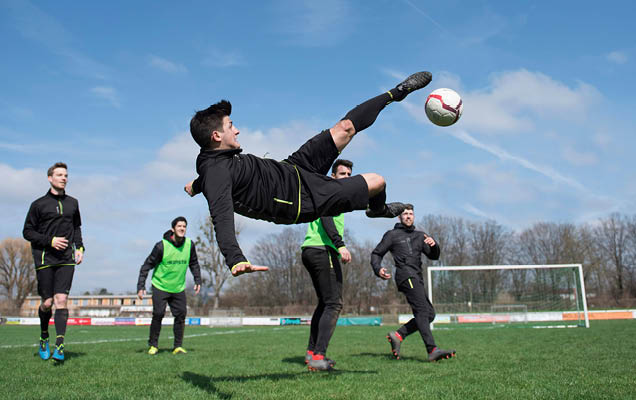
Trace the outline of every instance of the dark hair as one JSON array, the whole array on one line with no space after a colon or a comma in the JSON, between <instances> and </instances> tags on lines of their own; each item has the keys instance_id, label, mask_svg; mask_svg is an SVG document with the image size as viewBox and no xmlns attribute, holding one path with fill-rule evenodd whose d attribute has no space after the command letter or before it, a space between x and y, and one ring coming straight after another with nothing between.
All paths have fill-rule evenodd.
<instances>
[{"instance_id":1,"label":"dark hair","mask_svg":"<svg viewBox=\"0 0 636 400\"><path fill-rule=\"evenodd\" d=\"M171 224L172 229L174 229L177 223L182 221L185 222L185 223L187 227L187 221L185 217L181 216L179 216L174 219Z\"/></svg>"},{"instance_id":2,"label":"dark hair","mask_svg":"<svg viewBox=\"0 0 636 400\"><path fill-rule=\"evenodd\" d=\"M405 210L414 210L414 208L413 204L409 203L406 203L405 206Z\"/></svg>"},{"instance_id":3,"label":"dark hair","mask_svg":"<svg viewBox=\"0 0 636 400\"><path fill-rule=\"evenodd\" d=\"M66 164L62 162L57 162L47 169L47 176L52 176L55 169L57 168L61 168L68 169Z\"/></svg>"},{"instance_id":4,"label":"dark hair","mask_svg":"<svg viewBox=\"0 0 636 400\"><path fill-rule=\"evenodd\" d=\"M350 161L345 159L337 159L334 163L332 167L332 173L334 174L336 173L339 166L341 165L352 170L353 166L353 162Z\"/></svg>"},{"instance_id":5,"label":"dark hair","mask_svg":"<svg viewBox=\"0 0 636 400\"><path fill-rule=\"evenodd\" d=\"M226 100L221 100L221 101L211 106L204 110L197 111L190 121L190 131L193 138L198 145L202 148L209 148L212 143L210 138L213 131L222 129L223 119L226 116L230 116L232 107L230 102Z\"/></svg>"}]
</instances>

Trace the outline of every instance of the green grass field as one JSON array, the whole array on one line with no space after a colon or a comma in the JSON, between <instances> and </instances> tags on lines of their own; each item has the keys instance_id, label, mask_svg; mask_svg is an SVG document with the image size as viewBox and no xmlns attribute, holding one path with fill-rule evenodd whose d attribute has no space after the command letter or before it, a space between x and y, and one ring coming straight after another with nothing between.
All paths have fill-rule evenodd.
<instances>
[{"instance_id":1,"label":"green grass field","mask_svg":"<svg viewBox=\"0 0 636 400\"><path fill-rule=\"evenodd\" d=\"M188 355L172 356L171 327L163 327L159 355L146 355L148 327L97 327L69 326L67 333L66 360L64 364L40 360L34 343L40 327L0 326L0 397L16 399L212 399L420 399L477 399L486 398L509 399L621 399L636 398L636 321L627 321L593 321L590 329L475 329L441 330L434 332L439 347L456 347L458 354L455 359L428 364L420 335L411 335L402 346L403 360L392 360L385 334L391 327L337 327L327 356L337 360L336 371L329 373L309 373L304 365L304 353L309 328L305 326L238 328L187 327L184 345L189 351Z\"/></svg>"}]
</instances>

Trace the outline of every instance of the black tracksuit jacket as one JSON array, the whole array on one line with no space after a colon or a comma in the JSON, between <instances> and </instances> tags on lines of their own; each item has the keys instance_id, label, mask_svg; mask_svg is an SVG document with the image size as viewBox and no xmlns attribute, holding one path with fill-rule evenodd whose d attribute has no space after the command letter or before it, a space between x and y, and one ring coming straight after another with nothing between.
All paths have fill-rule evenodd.
<instances>
[{"instance_id":1,"label":"black tracksuit jacket","mask_svg":"<svg viewBox=\"0 0 636 400\"><path fill-rule=\"evenodd\" d=\"M236 239L234 221L234 212L253 219L260 219L280 224L291 224L299 222L301 196L300 192L301 171L291 164L270 159L263 159L250 154L240 154L242 149L231 149L227 150L201 150L196 162L196 168L199 176L193 183L194 194L202 192L208 201L209 209L220 250L230 268L239 263L247 261L240 248Z\"/></svg>"},{"instance_id":2,"label":"black tracksuit jacket","mask_svg":"<svg viewBox=\"0 0 636 400\"><path fill-rule=\"evenodd\" d=\"M150 254L146 259L140 270L137 287L137 291L144 290L146 281L149 271L159 265L162 261L164 248L163 241L159 241L154 246ZM201 285L202 282L200 268L197 257L194 240L191 245L189 268L194 278L195 285ZM164 234L162 238L172 243L176 247L182 247L185 241L184 239L179 243L175 241L172 230L168 230Z\"/></svg>"},{"instance_id":3,"label":"black tracksuit jacket","mask_svg":"<svg viewBox=\"0 0 636 400\"><path fill-rule=\"evenodd\" d=\"M423 279L422 262L421 257L422 253L432 260L439 260L440 250L439 245L430 246L423 241L427 235L424 232L415 230L415 226L407 227L401 223L396 223L393 229L385 233L381 241L372 252L371 259L371 264L375 274L379 276L382 259L387 252L391 251L396 266L395 277L395 281L398 286L403 282L409 278Z\"/></svg>"},{"instance_id":4,"label":"black tracksuit jacket","mask_svg":"<svg viewBox=\"0 0 636 400\"><path fill-rule=\"evenodd\" d=\"M23 237L31 243L32 252L36 269L57 265L75 265L75 250L84 250L81 232L81 221L78 200L66 194L56 195L49 190L46 194L32 203L27 214L23 230ZM65 237L68 241L68 247L63 250L57 250L51 247L53 237Z\"/></svg>"}]
</instances>

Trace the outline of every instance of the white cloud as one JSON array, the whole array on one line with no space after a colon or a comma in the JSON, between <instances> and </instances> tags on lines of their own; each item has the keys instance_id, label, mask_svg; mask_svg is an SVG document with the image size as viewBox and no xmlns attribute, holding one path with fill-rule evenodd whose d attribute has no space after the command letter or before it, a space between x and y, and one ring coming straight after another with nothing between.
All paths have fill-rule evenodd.
<instances>
[{"instance_id":1,"label":"white cloud","mask_svg":"<svg viewBox=\"0 0 636 400\"><path fill-rule=\"evenodd\" d=\"M90 89L91 93L98 98L103 99L107 101L116 108L121 108L119 97L115 88L104 86L98 86Z\"/></svg>"},{"instance_id":2,"label":"white cloud","mask_svg":"<svg viewBox=\"0 0 636 400\"><path fill-rule=\"evenodd\" d=\"M603 148L607 148L611 143L612 142L612 138L610 134L606 132L602 131L604 132L599 131L594 135L593 140L597 145Z\"/></svg>"},{"instance_id":3,"label":"white cloud","mask_svg":"<svg viewBox=\"0 0 636 400\"><path fill-rule=\"evenodd\" d=\"M275 29L286 35L288 42L301 46L312 47L329 46L339 42L353 31L355 24L356 14L347 2L340 0L324 0L319 2L311 0L284 0L278 2L277 6L281 21L277 23Z\"/></svg>"},{"instance_id":4,"label":"white cloud","mask_svg":"<svg viewBox=\"0 0 636 400\"><path fill-rule=\"evenodd\" d=\"M464 203L466 204L462 205L462 209L466 211L468 213L474 216L485 219L494 219L492 216L469 203Z\"/></svg>"},{"instance_id":5,"label":"white cloud","mask_svg":"<svg viewBox=\"0 0 636 400\"><path fill-rule=\"evenodd\" d=\"M235 50L224 50L222 51L217 49L211 48L206 51L206 54L202 62L202 65L210 67L224 68L236 66L241 66L246 64L245 57L239 52Z\"/></svg>"},{"instance_id":6,"label":"white cloud","mask_svg":"<svg viewBox=\"0 0 636 400\"><path fill-rule=\"evenodd\" d=\"M48 187L48 183L45 171L36 170L32 168L20 169L16 169L4 163L0 163L0 174L3 178L3 186L7 189L2 192L0 199L0 203L3 208L15 202L31 202L39 195L43 195ZM45 185L41 184L45 181Z\"/></svg>"},{"instance_id":7,"label":"white cloud","mask_svg":"<svg viewBox=\"0 0 636 400\"><path fill-rule=\"evenodd\" d=\"M24 37L39 43L46 47L48 50L67 61L70 67L65 69L81 75L88 76L99 79L104 79L107 74L108 68L74 49L72 43L75 39L58 20L41 11L39 8L27 1L13 1L4 4L9 10L15 27Z\"/></svg>"},{"instance_id":8,"label":"white cloud","mask_svg":"<svg viewBox=\"0 0 636 400\"><path fill-rule=\"evenodd\" d=\"M617 64L622 64L620 65L627 63L628 59L627 55L625 52L617 51L613 51L607 54L606 55L606 59L611 62Z\"/></svg>"},{"instance_id":9,"label":"white cloud","mask_svg":"<svg viewBox=\"0 0 636 400\"><path fill-rule=\"evenodd\" d=\"M195 177L194 166L196 157L199 152L199 148L188 132L183 132L178 134L160 148L156 158L145 166L143 170L147 176L163 179L177 180L184 183Z\"/></svg>"},{"instance_id":10,"label":"white cloud","mask_svg":"<svg viewBox=\"0 0 636 400\"><path fill-rule=\"evenodd\" d=\"M182 64L178 64L164 58L154 55L150 55L148 58L148 62L151 67L158 69L165 72L172 73L183 73L187 72L187 68Z\"/></svg>"},{"instance_id":11,"label":"white cloud","mask_svg":"<svg viewBox=\"0 0 636 400\"><path fill-rule=\"evenodd\" d=\"M410 6L411 8L417 12L422 15L438 28L443 32L446 32L446 29L439 23L428 14L426 13L420 8L408 0L404 0L404 2Z\"/></svg>"},{"instance_id":12,"label":"white cloud","mask_svg":"<svg viewBox=\"0 0 636 400\"><path fill-rule=\"evenodd\" d=\"M509 204L524 202L531 202L535 199L535 195L527 183L523 182L512 172L508 170L499 170L492 165L488 164L468 164L463 167L463 172L467 174L471 181L478 184L477 192L477 196L479 200L488 205Z\"/></svg>"},{"instance_id":13,"label":"white cloud","mask_svg":"<svg viewBox=\"0 0 636 400\"><path fill-rule=\"evenodd\" d=\"M591 152L585 152L577 150L571 146L566 146L562 152L562 157L573 165L578 166L594 165L598 163L598 159L595 153Z\"/></svg>"},{"instance_id":14,"label":"white cloud","mask_svg":"<svg viewBox=\"0 0 636 400\"><path fill-rule=\"evenodd\" d=\"M584 121L590 107L600 101L601 96L595 88L585 83L581 82L572 88L541 73L522 69L495 74L491 78L491 83L487 89L468 92L459 92L463 99L464 111L462 118L462 126L467 129L484 134L517 134L535 129L537 117L570 122ZM462 86L457 78L451 75L447 77L442 76L451 88ZM419 113L423 115L423 106L418 106Z\"/></svg>"}]
</instances>

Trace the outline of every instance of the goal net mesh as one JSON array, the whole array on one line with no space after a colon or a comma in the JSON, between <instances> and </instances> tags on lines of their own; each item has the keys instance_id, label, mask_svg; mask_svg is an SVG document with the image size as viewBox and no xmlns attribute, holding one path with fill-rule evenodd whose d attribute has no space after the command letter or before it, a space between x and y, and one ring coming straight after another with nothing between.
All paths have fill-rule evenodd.
<instances>
[{"instance_id":1,"label":"goal net mesh","mask_svg":"<svg viewBox=\"0 0 636 400\"><path fill-rule=\"evenodd\" d=\"M519 324L577 326L588 326L581 266L577 265L556 265L540 266L485 266L463 267L429 267L429 295L437 313L434 325L462 323L477 325L508 324Z\"/></svg>"}]
</instances>

